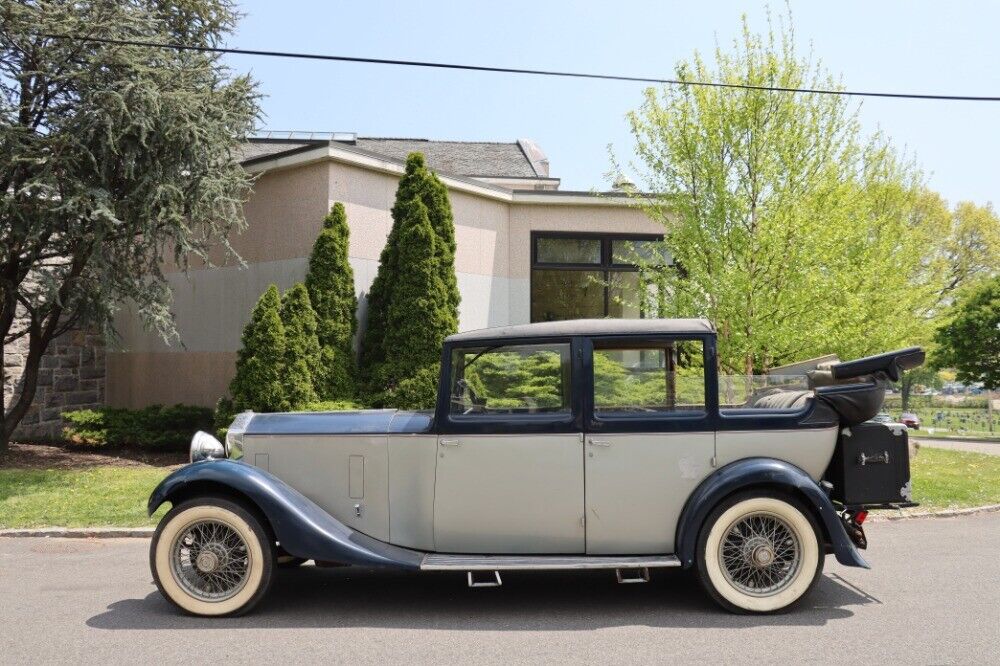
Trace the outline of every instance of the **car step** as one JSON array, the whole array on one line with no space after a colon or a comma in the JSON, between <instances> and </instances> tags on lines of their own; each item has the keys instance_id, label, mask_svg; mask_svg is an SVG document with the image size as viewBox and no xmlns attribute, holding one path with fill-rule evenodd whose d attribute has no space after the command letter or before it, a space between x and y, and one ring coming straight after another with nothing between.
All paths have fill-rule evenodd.
<instances>
[{"instance_id":1,"label":"car step","mask_svg":"<svg viewBox=\"0 0 1000 666\"><path fill-rule=\"evenodd\" d=\"M650 573L648 567L639 567L635 568L616 568L617 583L622 584L645 583L650 582Z\"/></svg>"},{"instance_id":2,"label":"car step","mask_svg":"<svg viewBox=\"0 0 1000 666\"><path fill-rule=\"evenodd\" d=\"M531 556L513 555L476 555L442 554L435 553L424 555L419 569L430 571L440 570L479 571L557 570L588 569L613 569L631 572L646 570L651 568L680 567L682 562L674 555L639 556L627 557L616 556L556 555ZM648 576L648 571L643 575Z\"/></svg>"},{"instance_id":3,"label":"car step","mask_svg":"<svg viewBox=\"0 0 1000 666\"><path fill-rule=\"evenodd\" d=\"M477 578L476 573L478 572L468 571L467 576L468 587L472 588L481 587L498 587L502 585L502 582L499 571L493 571L491 577L486 579Z\"/></svg>"}]
</instances>

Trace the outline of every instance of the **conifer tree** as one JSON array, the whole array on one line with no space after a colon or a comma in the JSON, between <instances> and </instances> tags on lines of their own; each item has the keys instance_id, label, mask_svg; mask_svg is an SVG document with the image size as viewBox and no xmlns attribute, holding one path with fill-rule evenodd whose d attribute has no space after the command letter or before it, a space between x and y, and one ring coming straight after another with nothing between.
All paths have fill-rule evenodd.
<instances>
[{"instance_id":1,"label":"conifer tree","mask_svg":"<svg viewBox=\"0 0 1000 666\"><path fill-rule=\"evenodd\" d=\"M448 334L457 330L459 295L454 268L455 240L454 222L446 186L426 167L422 153L411 153L407 160L405 173L398 186L395 203L392 209L393 225L381 255L379 270L369 292L367 324L362 346L362 367L368 394L384 394L386 383L380 368L390 360L397 363L402 356L412 355L410 346L399 347L389 339L395 337L389 319L391 309L408 307L397 301L397 291L413 292L410 283L416 277L409 262L415 259L411 251L403 258L406 243L402 237L403 223L418 214L412 211L415 199L421 204L432 232L434 272L444 292L443 308L432 316L410 306L410 313L417 318L426 317L442 325ZM411 382L419 382L423 388L415 393L423 394L430 383L426 372L421 379L411 378ZM440 353L442 337L429 340L437 346L436 355ZM422 339L419 344L429 342Z\"/></svg>"},{"instance_id":2,"label":"conifer tree","mask_svg":"<svg viewBox=\"0 0 1000 666\"><path fill-rule=\"evenodd\" d=\"M283 379L286 347L284 328L280 317L281 303L277 287L272 284L259 299L242 334L242 346L238 354L235 375L229 387L235 411L251 410L259 412L280 411L287 408Z\"/></svg>"},{"instance_id":3,"label":"conifer tree","mask_svg":"<svg viewBox=\"0 0 1000 666\"><path fill-rule=\"evenodd\" d=\"M319 370L313 376L315 389L323 400L352 400L356 393L356 364L352 345L357 326L356 318L357 302L354 286L353 271L348 260L349 230L343 203L336 202L323 222L323 228L313 247L305 282L316 318L320 351Z\"/></svg>"},{"instance_id":4,"label":"conifer tree","mask_svg":"<svg viewBox=\"0 0 1000 666\"><path fill-rule=\"evenodd\" d=\"M406 278L396 281L386 295L382 344L392 355L373 367L368 400L377 406L416 408L433 406L435 399L434 390L443 339L456 330L457 324L446 286L440 276L438 253L438 238L431 224L428 209L417 196L407 202L398 203L395 209L398 219L397 269Z\"/></svg>"},{"instance_id":5,"label":"conifer tree","mask_svg":"<svg viewBox=\"0 0 1000 666\"><path fill-rule=\"evenodd\" d=\"M287 408L292 410L303 409L308 403L317 401L317 396L314 386L314 376L320 372L320 345L317 336L317 323L306 287L301 283L297 283L284 294L280 313L285 335L284 374L283 378Z\"/></svg>"}]
</instances>

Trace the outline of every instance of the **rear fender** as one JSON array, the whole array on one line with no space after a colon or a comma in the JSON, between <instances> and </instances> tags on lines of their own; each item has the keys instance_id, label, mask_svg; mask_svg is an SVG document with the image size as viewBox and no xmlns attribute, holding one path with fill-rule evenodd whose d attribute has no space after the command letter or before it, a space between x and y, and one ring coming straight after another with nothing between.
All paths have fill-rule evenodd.
<instances>
[{"instance_id":1,"label":"rear fender","mask_svg":"<svg viewBox=\"0 0 1000 666\"><path fill-rule=\"evenodd\" d=\"M283 550L296 557L370 566L385 566L418 570L423 553L391 545L350 529L296 490L269 473L244 463L230 460L207 460L188 465L174 472L160 483L149 497L148 508L150 516L164 502L176 503L177 498L188 499L185 489L190 489L193 484L227 488L253 502L265 516Z\"/></svg>"},{"instance_id":2,"label":"rear fender","mask_svg":"<svg viewBox=\"0 0 1000 666\"><path fill-rule=\"evenodd\" d=\"M787 490L806 501L819 519L830 542L838 562L846 566L870 568L849 538L829 497L806 472L787 462L769 458L749 458L734 462L716 471L701 483L689 497L678 523L676 540L677 554L685 568L693 566L695 562L697 541L703 525L712 509L722 500L733 493L750 487L761 486Z\"/></svg>"}]
</instances>

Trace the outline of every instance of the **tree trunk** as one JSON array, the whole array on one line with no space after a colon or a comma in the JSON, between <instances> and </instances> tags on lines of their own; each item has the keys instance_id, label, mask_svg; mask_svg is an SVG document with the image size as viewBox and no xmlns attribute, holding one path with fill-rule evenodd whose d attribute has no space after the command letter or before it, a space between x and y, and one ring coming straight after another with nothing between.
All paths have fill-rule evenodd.
<instances>
[{"instance_id":1,"label":"tree trunk","mask_svg":"<svg viewBox=\"0 0 1000 666\"><path fill-rule=\"evenodd\" d=\"M5 411L0 426L0 450L5 450L8 446L14 431L25 415L33 402L37 388L38 373L41 359L52 338L51 330L47 327L41 331L32 331L29 335L29 348L25 361L20 392L16 400L10 407L9 411Z\"/></svg>"},{"instance_id":2,"label":"tree trunk","mask_svg":"<svg viewBox=\"0 0 1000 666\"><path fill-rule=\"evenodd\" d=\"M908 409L913 382L907 375L908 373L904 372L901 381L901 411L905 412Z\"/></svg>"}]
</instances>

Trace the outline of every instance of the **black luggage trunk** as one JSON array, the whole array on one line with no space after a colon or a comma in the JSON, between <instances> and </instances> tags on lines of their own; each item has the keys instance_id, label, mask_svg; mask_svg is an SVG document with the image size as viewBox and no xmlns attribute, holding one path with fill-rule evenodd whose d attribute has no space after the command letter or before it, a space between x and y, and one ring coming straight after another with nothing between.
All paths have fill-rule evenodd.
<instances>
[{"instance_id":1,"label":"black luggage trunk","mask_svg":"<svg viewBox=\"0 0 1000 666\"><path fill-rule=\"evenodd\" d=\"M833 458L825 476L833 486L831 498L849 507L907 504L911 503L908 438L906 427L900 424L889 424L866 422L841 429Z\"/></svg>"}]
</instances>

